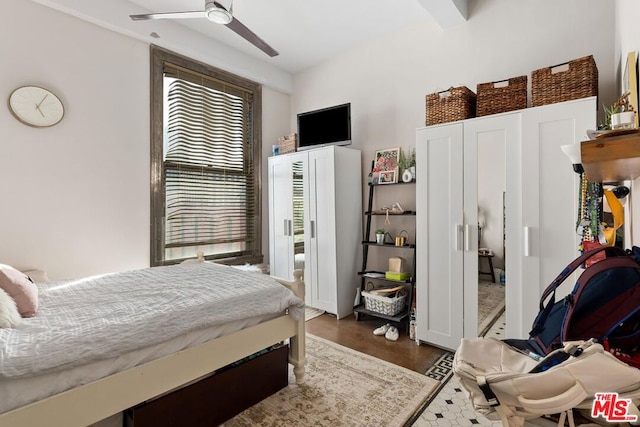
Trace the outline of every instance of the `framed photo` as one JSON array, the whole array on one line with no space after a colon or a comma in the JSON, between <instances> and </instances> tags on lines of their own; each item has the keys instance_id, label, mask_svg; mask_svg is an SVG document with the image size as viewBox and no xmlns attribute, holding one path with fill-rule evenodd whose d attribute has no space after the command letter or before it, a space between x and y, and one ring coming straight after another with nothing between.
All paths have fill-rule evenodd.
<instances>
[{"instance_id":1,"label":"framed photo","mask_svg":"<svg viewBox=\"0 0 640 427\"><path fill-rule=\"evenodd\" d=\"M398 166L398 162L400 155L400 148L392 148L388 149L384 149L376 151L375 156L374 171L382 172L387 171L397 170Z\"/></svg>"},{"instance_id":2,"label":"framed photo","mask_svg":"<svg viewBox=\"0 0 640 427\"><path fill-rule=\"evenodd\" d=\"M380 171L379 174L378 180L378 184L387 184L396 183L397 181L397 168L393 170L384 171Z\"/></svg>"}]
</instances>

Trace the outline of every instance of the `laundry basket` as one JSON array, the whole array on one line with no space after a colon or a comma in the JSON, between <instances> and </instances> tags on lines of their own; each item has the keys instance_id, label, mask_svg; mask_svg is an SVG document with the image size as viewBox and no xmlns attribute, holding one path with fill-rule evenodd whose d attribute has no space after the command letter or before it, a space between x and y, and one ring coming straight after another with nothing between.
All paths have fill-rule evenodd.
<instances>
[{"instance_id":1,"label":"laundry basket","mask_svg":"<svg viewBox=\"0 0 640 427\"><path fill-rule=\"evenodd\" d=\"M401 312L406 305L406 291L399 291L392 296L383 296L362 290L362 295L364 299L365 309L386 315L393 316Z\"/></svg>"}]
</instances>

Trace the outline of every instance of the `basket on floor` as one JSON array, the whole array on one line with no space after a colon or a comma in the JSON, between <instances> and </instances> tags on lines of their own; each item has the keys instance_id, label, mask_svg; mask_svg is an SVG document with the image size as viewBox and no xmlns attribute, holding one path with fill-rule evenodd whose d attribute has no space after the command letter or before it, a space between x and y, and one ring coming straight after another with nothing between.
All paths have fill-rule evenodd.
<instances>
[{"instance_id":1,"label":"basket on floor","mask_svg":"<svg viewBox=\"0 0 640 427\"><path fill-rule=\"evenodd\" d=\"M582 57L568 62L536 70L532 72L532 106L537 106L594 96L598 96L598 71L593 55Z\"/></svg>"},{"instance_id":2,"label":"basket on floor","mask_svg":"<svg viewBox=\"0 0 640 427\"><path fill-rule=\"evenodd\" d=\"M478 117L505 112L527 108L527 76L520 76L505 80L478 84L476 93L477 99L477 103L476 116Z\"/></svg>"},{"instance_id":3,"label":"basket on floor","mask_svg":"<svg viewBox=\"0 0 640 427\"><path fill-rule=\"evenodd\" d=\"M364 299L365 309L386 315L393 316L401 312L405 308L407 295L404 291L397 292L394 297L388 296L383 296L371 293L363 290L361 293Z\"/></svg>"},{"instance_id":4,"label":"basket on floor","mask_svg":"<svg viewBox=\"0 0 640 427\"><path fill-rule=\"evenodd\" d=\"M466 87L461 87L451 88L447 90L426 95L426 119L425 123L427 126L471 118L475 116L476 104L476 94Z\"/></svg>"}]
</instances>

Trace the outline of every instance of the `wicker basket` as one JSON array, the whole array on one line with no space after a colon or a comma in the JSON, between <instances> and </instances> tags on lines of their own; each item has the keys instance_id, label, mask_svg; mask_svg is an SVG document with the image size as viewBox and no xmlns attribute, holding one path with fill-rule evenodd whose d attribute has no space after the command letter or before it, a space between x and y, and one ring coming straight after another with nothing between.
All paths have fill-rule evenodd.
<instances>
[{"instance_id":1,"label":"wicker basket","mask_svg":"<svg viewBox=\"0 0 640 427\"><path fill-rule=\"evenodd\" d=\"M451 88L446 91L438 92L426 95L426 120L425 122L427 126L432 125L471 118L475 116L476 104L476 95L466 87Z\"/></svg>"},{"instance_id":2,"label":"wicker basket","mask_svg":"<svg viewBox=\"0 0 640 427\"><path fill-rule=\"evenodd\" d=\"M536 70L532 72L532 106L538 106L598 95L598 71L593 56L590 55L561 64Z\"/></svg>"},{"instance_id":3,"label":"wicker basket","mask_svg":"<svg viewBox=\"0 0 640 427\"><path fill-rule=\"evenodd\" d=\"M362 295L364 299L365 309L390 316L394 316L403 310L406 304L406 293L402 291L398 292L395 297L382 296L365 291L362 291Z\"/></svg>"},{"instance_id":4,"label":"wicker basket","mask_svg":"<svg viewBox=\"0 0 640 427\"><path fill-rule=\"evenodd\" d=\"M478 117L527 108L527 76L520 76L501 81L483 83L477 84L477 105L476 116Z\"/></svg>"},{"instance_id":5,"label":"wicker basket","mask_svg":"<svg viewBox=\"0 0 640 427\"><path fill-rule=\"evenodd\" d=\"M295 152L297 148L297 135L298 134L294 133L287 136L281 137L279 139L278 146L279 154L283 154L288 153Z\"/></svg>"}]
</instances>

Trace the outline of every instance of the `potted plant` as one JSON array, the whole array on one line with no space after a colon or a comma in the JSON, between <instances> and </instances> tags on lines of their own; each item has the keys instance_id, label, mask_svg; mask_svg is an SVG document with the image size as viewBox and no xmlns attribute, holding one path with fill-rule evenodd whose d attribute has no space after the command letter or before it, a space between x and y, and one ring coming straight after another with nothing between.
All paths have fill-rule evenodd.
<instances>
[{"instance_id":1,"label":"potted plant","mask_svg":"<svg viewBox=\"0 0 640 427\"><path fill-rule=\"evenodd\" d=\"M635 116L635 112L629 101L630 92L627 92L609 108L603 106L605 113L605 121L599 125L599 130L609 130L622 129L630 127L633 127Z\"/></svg>"},{"instance_id":2,"label":"potted plant","mask_svg":"<svg viewBox=\"0 0 640 427\"><path fill-rule=\"evenodd\" d=\"M386 231L384 228L378 228L376 231L376 243L381 245L384 244L385 239L385 235Z\"/></svg>"}]
</instances>

